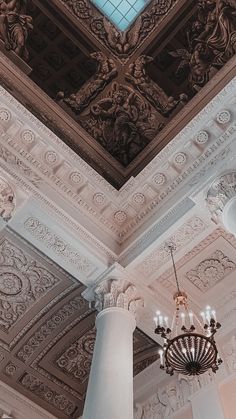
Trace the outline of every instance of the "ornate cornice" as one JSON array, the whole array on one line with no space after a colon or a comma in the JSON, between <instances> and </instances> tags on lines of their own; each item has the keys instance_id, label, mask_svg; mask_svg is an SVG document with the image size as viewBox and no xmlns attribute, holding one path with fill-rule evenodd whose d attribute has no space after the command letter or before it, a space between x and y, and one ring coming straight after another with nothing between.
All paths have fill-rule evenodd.
<instances>
[{"instance_id":1,"label":"ornate cornice","mask_svg":"<svg viewBox=\"0 0 236 419\"><path fill-rule=\"evenodd\" d=\"M206 173L201 170L214 159L220 165L224 148L232 142L236 128L233 118L234 94L236 87L236 77L192 120L181 133L176 136L173 140L136 178L132 178L120 191L116 190L64 144L60 139L41 123L1 87L0 92L2 100L1 116L1 152L2 166L13 176L32 192L55 212L56 205L40 191L47 185L61 195L71 204L92 221L103 233L112 237L117 243L122 243L135 231L139 232L155 214L164 205L185 185L190 185L192 180L197 176L197 184ZM68 223L79 229L78 220L67 217ZM228 122L220 117L227 111L231 117ZM60 212L57 207L56 213Z\"/></svg>"}]
</instances>

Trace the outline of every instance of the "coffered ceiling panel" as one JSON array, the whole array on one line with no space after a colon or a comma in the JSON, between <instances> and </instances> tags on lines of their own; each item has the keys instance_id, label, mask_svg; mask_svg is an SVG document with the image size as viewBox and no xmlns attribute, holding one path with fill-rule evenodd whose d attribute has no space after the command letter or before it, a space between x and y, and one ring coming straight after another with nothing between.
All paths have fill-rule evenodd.
<instances>
[{"instance_id":1,"label":"coffered ceiling panel","mask_svg":"<svg viewBox=\"0 0 236 419\"><path fill-rule=\"evenodd\" d=\"M27 12L33 23L28 29L27 46L18 61L27 60L29 77L52 99L43 112L33 94L27 99L26 92L19 85L14 89L14 94L76 152L111 182L116 188L120 188L132 175L136 175L186 124L219 89L227 80L231 71L226 64L234 56L233 33L235 29L234 13L235 5L222 0L223 15L214 0L209 2L178 0L153 0L129 28L123 31L114 26L94 5L87 0L80 2L59 0L47 1L33 0L28 2ZM228 30L222 31L224 25ZM222 19L223 24L217 23Z\"/></svg>"},{"instance_id":2,"label":"coffered ceiling panel","mask_svg":"<svg viewBox=\"0 0 236 419\"><path fill-rule=\"evenodd\" d=\"M76 418L82 413L96 336L95 323L95 313L84 299L81 294L85 287L25 241L8 229L3 229L0 236L0 359L1 379L24 395L49 411L59 418L71 417ZM149 365L158 359L158 344L137 328L134 334L134 375L138 374Z\"/></svg>"}]
</instances>

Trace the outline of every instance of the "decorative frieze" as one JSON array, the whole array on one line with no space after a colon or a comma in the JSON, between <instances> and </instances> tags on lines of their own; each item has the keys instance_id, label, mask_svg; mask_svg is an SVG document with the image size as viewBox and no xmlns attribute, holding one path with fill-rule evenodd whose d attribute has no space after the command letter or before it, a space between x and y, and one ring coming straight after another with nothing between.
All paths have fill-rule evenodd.
<instances>
[{"instance_id":1,"label":"decorative frieze","mask_svg":"<svg viewBox=\"0 0 236 419\"><path fill-rule=\"evenodd\" d=\"M36 396L40 399L46 402L56 409L60 412L70 417L74 414L77 408L76 404L65 396L56 391L49 386L40 379L36 377L30 373L26 373L20 378L19 383L24 389Z\"/></svg>"},{"instance_id":2,"label":"decorative frieze","mask_svg":"<svg viewBox=\"0 0 236 419\"><path fill-rule=\"evenodd\" d=\"M84 256L62 238L46 225L41 222L35 217L29 217L24 223L24 228L35 238L43 243L48 249L52 249L53 252L61 257L66 261L72 264L81 272L85 275L88 276L97 269L95 264L89 259Z\"/></svg>"}]
</instances>

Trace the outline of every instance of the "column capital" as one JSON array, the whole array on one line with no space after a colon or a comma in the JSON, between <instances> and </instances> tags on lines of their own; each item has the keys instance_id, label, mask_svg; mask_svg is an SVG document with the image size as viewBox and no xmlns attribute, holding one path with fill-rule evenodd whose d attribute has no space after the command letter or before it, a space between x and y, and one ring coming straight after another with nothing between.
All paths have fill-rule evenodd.
<instances>
[{"instance_id":1,"label":"column capital","mask_svg":"<svg viewBox=\"0 0 236 419\"><path fill-rule=\"evenodd\" d=\"M144 302L137 290L135 286L126 280L122 279L113 278L109 278L92 287L86 289L83 295L86 300L93 303L93 307L97 309L100 313L103 310L108 308L117 307L125 309L132 313L135 316L138 309L144 306Z\"/></svg>"},{"instance_id":2,"label":"column capital","mask_svg":"<svg viewBox=\"0 0 236 419\"><path fill-rule=\"evenodd\" d=\"M226 214L226 212L228 213L229 206L235 201L235 209L236 207L236 171L232 171L221 175L214 180L211 184L207 192L206 203L209 210L212 216L212 220L216 223L223 222L224 226L229 230Z\"/></svg>"}]
</instances>

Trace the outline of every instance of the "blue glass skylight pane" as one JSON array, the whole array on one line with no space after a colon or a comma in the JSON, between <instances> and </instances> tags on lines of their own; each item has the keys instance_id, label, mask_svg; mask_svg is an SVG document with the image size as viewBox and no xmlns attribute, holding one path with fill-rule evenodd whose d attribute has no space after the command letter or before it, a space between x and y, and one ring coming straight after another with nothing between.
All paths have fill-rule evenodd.
<instances>
[{"instance_id":1,"label":"blue glass skylight pane","mask_svg":"<svg viewBox=\"0 0 236 419\"><path fill-rule=\"evenodd\" d=\"M129 27L130 23L129 21L124 18L119 22L119 29L122 31L124 31Z\"/></svg>"},{"instance_id":2,"label":"blue glass skylight pane","mask_svg":"<svg viewBox=\"0 0 236 419\"><path fill-rule=\"evenodd\" d=\"M139 12L143 9L145 5L145 1L143 0L138 0L134 3L133 8L138 12Z\"/></svg>"},{"instance_id":3,"label":"blue glass skylight pane","mask_svg":"<svg viewBox=\"0 0 236 419\"><path fill-rule=\"evenodd\" d=\"M106 2L103 7L103 10L106 15L110 15L114 12L115 8L113 4L109 1L106 1Z\"/></svg>"},{"instance_id":4,"label":"blue glass skylight pane","mask_svg":"<svg viewBox=\"0 0 236 419\"><path fill-rule=\"evenodd\" d=\"M119 8L120 12L121 11L123 16L126 16L127 12L130 10L131 6L129 2L125 0L124 0L120 3Z\"/></svg>"},{"instance_id":5,"label":"blue glass skylight pane","mask_svg":"<svg viewBox=\"0 0 236 419\"><path fill-rule=\"evenodd\" d=\"M91 0L110 21L121 31L126 31L133 21L139 16L142 11L148 4L152 0Z\"/></svg>"},{"instance_id":6,"label":"blue glass skylight pane","mask_svg":"<svg viewBox=\"0 0 236 419\"><path fill-rule=\"evenodd\" d=\"M123 16L119 11L118 9L114 9L116 10L111 14L111 18L114 23L118 25L121 20L122 20Z\"/></svg>"}]
</instances>

